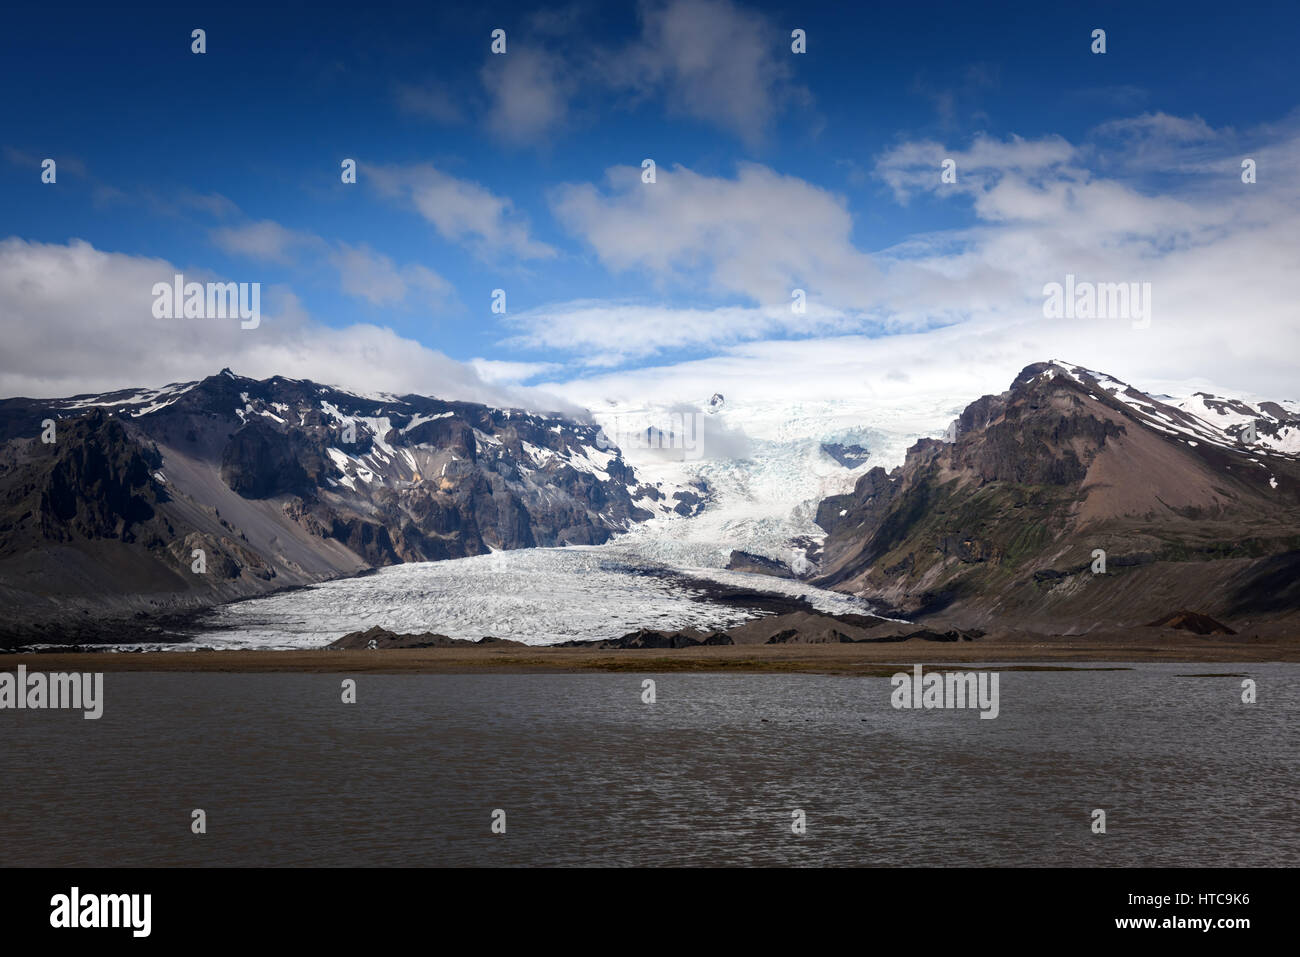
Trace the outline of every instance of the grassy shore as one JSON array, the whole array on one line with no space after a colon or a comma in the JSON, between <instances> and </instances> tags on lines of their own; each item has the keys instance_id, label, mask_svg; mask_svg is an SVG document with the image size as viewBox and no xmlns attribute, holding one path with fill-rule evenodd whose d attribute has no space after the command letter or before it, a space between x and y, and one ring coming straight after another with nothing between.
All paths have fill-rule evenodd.
<instances>
[{"instance_id":1,"label":"grassy shore","mask_svg":"<svg viewBox=\"0 0 1300 957\"><path fill-rule=\"evenodd\" d=\"M1058 667L1086 667L1091 662L1168 662L1238 664L1257 662L1300 662L1300 635L1263 638L1204 637L1143 630L1095 637L989 636L975 641L941 642L914 640L891 643L752 645L710 646L679 649L603 649L507 646L372 650L221 651L117 653L22 653L0 656L0 670L12 670L22 663L30 670L59 671L214 672L247 673L289 672L312 673L428 673L432 674L634 672L806 673L860 675L887 674L912 664L1019 663Z\"/></svg>"}]
</instances>

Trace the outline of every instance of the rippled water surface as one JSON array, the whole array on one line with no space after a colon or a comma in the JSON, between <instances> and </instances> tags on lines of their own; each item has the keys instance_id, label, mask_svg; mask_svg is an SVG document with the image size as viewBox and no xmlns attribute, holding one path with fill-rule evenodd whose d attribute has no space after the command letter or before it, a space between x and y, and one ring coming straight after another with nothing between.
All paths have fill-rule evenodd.
<instances>
[{"instance_id":1,"label":"rippled water surface","mask_svg":"<svg viewBox=\"0 0 1300 957\"><path fill-rule=\"evenodd\" d=\"M656 704L641 703L641 675L360 676L357 704L342 705L337 675L106 674L104 717L94 722L68 712L1 711L0 771L6 786L0 821L0 865L1054 865L1300 865L1297 795L1300 666L1272 664L1242 668L1259 682L1259 703L1240 703L1240 677L1177 677L1226 670L1223 666L1137 665L1128 671L1001 672L999 718L981 721L976 711L895 711L888 678L658 674ZM1089 826L1093 808L1107 810L1108 834L1093 835ZM189 833L193 808L207 811L208 834ZM506 811L506 834L489 832L493 809ZM791 833L793 809L806 811L807 834Z\"/></svg>"}]
</instances>

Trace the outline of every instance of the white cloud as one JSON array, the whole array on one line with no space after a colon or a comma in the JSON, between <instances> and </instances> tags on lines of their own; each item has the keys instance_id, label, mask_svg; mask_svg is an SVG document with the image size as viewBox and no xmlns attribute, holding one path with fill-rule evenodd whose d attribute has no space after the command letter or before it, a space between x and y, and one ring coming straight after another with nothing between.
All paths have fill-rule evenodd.
<instances>
[{"instance_id":1,"label":"white cloud","mask_svg":"<svg viewBox=\"0 0 1300 957\"><path fill-rule=\"evenodd\" d=\"M1075 177L1083 174L1073 165L1079 157L1079 149L1057 135L1034 140L1026 140L1014 135L1006 140L999 140L982 133L976 135L967 150L955 150L935 141L908 141L887 150L877 160L874 172L894 190L895 198L904 203L917 191L952 192L969 192L989 184L990 180L1009 173L1035 178L1051 171L1062 177ZM941 182L941 166L947 158L955 161L956 185Z\"/></svg>"},{"instance_id":2,"label":"white cloud","mask_svg":"<svg viewBox=\"0 0 1300 957\"><path fill-rule=\"evenodd\" d=\"M867 301L877 273L869 257L855 249L851 239L853 222L843 198L796 177L782 175L758 164L742 164L735 179L705 176L682 167L658 168L655 184L642 183L640 167L614 167L606 172L606 193L589 184L561 186L551 194L551 207L559 220L591 246L604 265L616 271L643 269L661 281L678 281L701 274L710 293L742 297L757 304L788 307L793 289L804 288L811 298L834 308L849 308Z\"/></svg>"},{"instance_id":3,"label":"white cloud","mask_svg":"<svg viewBox=\"0 0 1300 957\"><path fill-rule=\"evenodd\" d=\"M673 351L687 349L713 349L748 340L787 335L823 335L859 329L862 323L848 316L811 304L803 314L793 313L789 307L765 307L670 308L651 304L582 300L531 309L505 317L506 322L519 331L504 343L514 348L558 350L571 355L578 366L611 367Z\"/></svg>"},{"instance_id":4,"label":"white cloud","mask_svg":"<svg viewBox=\"0 0 1300 957\"><path fill-rule=\"evenodd\" d=\"M450 282L429 268L418 264L396 265L390 257L375 251L365 244L355 246L342 242L331 243L310 232L291 230L274 221L266 220L241 226L216 229L211 233L214 244L230 254L257 261L291 265L299 262L304 252L312 252L323 258L337 271L342 292L379 306L401 304L413 299L430 308L441 309L455 302L455 292Z\"/></svg>"},{"instance_id":5,"label":"white cloud","mask_svg":"<svg viewBox=\"0 0 1300 957\"><path fill-rule=\"evenodd\" d=\"M486 122L489 130L502 139L518 143L535 141L563 125L567 117L569 99L576 86L575 79L560 57L542 49L513 47L507 55L489 55L481 71L481 78L492 99Z\"/></svg>"},{"instance_id":6,"label":"white cloud","mask_svg":"<svg viewBox=\"0 0 1300 957\"><path fill-rule=\"evenodd\" d=\"M254 329L241 329L238 320L198 319L163 320L152 317L152 287L182 271L188 281L209 281L221 278L159 259L102 251L79 239L60 246L11 238L0 241L0 319L6 332L5 348L0 355L0 394L53 397L138 386L149 387L201 378L227 366L242 375L263 378L278 374L319 381L365 392L420 393L455 399L540 408L572 408L544 392L489 384L473 368L384 328L364 323L333 329L308 317L292 293L282 288L263 289L261 325Z\"/></svg>"},{"instance_id":7,"label":"white cloud","mask_svg":"<svg viewBox=\"0 0 1300 957\"><path fill-rule=\"evenodd\" d=\"M387 198L409 203L448 241L467 244L481 253L495 255L508 252L522 259L543 259L553 257L557 252L546 244L532 238L527 221L514 210L512 202L471 181L455 178L426 164L406 166L367 166L367 176Z\"/></svg>"},{"instance_id":8,"label":"white cloud","mask_svg":"<svg viewBox=\"0 0 1300 957\"><path fill-rule=\"evenodd\" d=\"M563 364L551 362L524 362L475 358L467 362L484 381L493 384L511 384L523 382L542 375L553 374L563 369Z\"/></svg>"},{"instance_id":9,"label":"white cloud","mask_svg":"<svg viewBox=\"0 0 1300 957\"><path fill-rule=\"evenodd\" d=\"M309 233L292 230L270 219L235 227L223 227L212 230L211 237L214 244L227 253L252 259L284 264L292 263L303 248L319 246L323 244L320 238Z\"/></svg>"},{"instance_id":10,"label":"white cloud","mask_svg":"<svg viewBox=\"0 0 1300 957\"><path fill-rule=\"evenodd\" d=\"M792 102L807 104L810 98L806 90L792 83L790 29L776 25L761 13L742 8L727 0L670 0L642 3L640 10L642 32L638 41L606 58L604 70L611 85L633 90L639 97L660 96L669 112L715 124L752 143L760 139L778 113Z\"/></svg>"},{"instance_id":11,"label":"white cloud","mask_svg":"<svg viewBox=\"0 0 1300 957\"><path fill-rule=\"evenodd\" d=\"M1181 117L1159 112L1113 120L1100 124L1095 131L1097 133L1160 141L1166 143L1184 144L1219 139L1222 133L1215 131L1201 116Z\"/></svg>"},{"instance_id":12,"label":"white cloud","mask_svg":"<svg viewBox=\"0 0 1300 957\"><path fill-rule=\"evenodd\" d=\"M659 102L668 115L699 121L731 132L751 146L760 142L778 116L792 108L811 108L812 95L792 78L790 29L775 23L762 13L725 0L648 0L639 4L639 33L625 45L594 45L578 32L581 19L577 5L532 15L510 35L507 55L487 55L479 75L489 98L486 126L497 138L516 144L543 142L571 123L598 115L590 106L600 97L602 114L608 112L611 95L618 106L635 107L647 101Z\"/></svg>"},{"instance_id":13,"label":"white cloud","mask_svg":"<svg viewBox=\"0 0 1300 957\"><path fill-rule=\"evenodd\" d=\"M405 302L411 296L417 296L428 305L439 309L455 296L449 282L428 268L415 264L399 267L388 256L375 252L365 245L355 246L339 243L329 259L338 270L343 291L380 306Z\"/></svg>"},{"instance_id":14,"label":"white cloud","mask_svg":"<svg viewBox=\"0 0 1300 957\"><path fill-rule=\"evenodd\" d=\"M1269 184L1241 184L1235 157L1220 155L1201 177L1160 192L1145 183L1146 161L1134 155L1131 165L1104 177L1081 166L1089 147L1073 147L1054 137L1035 142L978 137L970 150L948 152L957 159L958 183L940 184L937 151L929 144L905 144L886 153L876 169L890 185L918 182L937 196L969 202L977 226L916 237L875 257L889 277L890 307L900 313L965 307L971 316L999 313L1013 318L1040 303L1042 286L1071 274L1096 282L1151 282L1156 300L1157 320L1185 326L1239 316L1244 303L1252 303L1256 313L1243 321L1277 322L1289 311L1286 301L1267 292L1295 259L1295 244L1285 238L1300 205L1300 192L1292 175L1275 176ZM1260 151L1269 163L1294 168L1299 137L1293 131L1286 139Z\"/></svg>"},{"instance_id":15,"label":"white cloud","mask_svg":"<svg viewBox=\"0 0 1300 957\"><path fill-rule=\"evenodd\" d=\"M1096 153L1091 143L978 136L966 150L949 150L932 143L904 143L883 155L876 171L904 197L920 187L965 204L974 224L912 237L892 248L865 253L851 245L849 212L814 186L758 167L730 182L678 170L655 186L640 184L637 170L615 171L619 182L605 195L591 186L570 186L557 196L556 210L611 269L641 268L662 279L703 278L711 289L745 293L758 302L798 276L826 311L819 318L852 333L877 324L896 334L815 339L827 331L772 324L765 308L696 310L592 304L535 310L527 341L582 353L588 365L694 347L723 354L672 366L584 379L565 388L577 398L612 389L715 391L719 379L734 375L731 390L791 390L823 395L899 387L876 373L952 379L959 395L1000 390L1027 363L1055 356L1105 370L1137 384L1201 379L1281 397L1294 396L1295 356L1300 353L1300 304L1289 291L1300 266L1294 223L1300 219L1300 140L1294 121L1252 132L1252 154L1270 174L1252 186L1241 182L1234 136L1160 119L1138 125L1154 137L1162 127L1173 132L1161 148L1176 158L1214 143L1217 150L1196 159L1200 174L1189 179L1148 181L1148 153L1102 175L1087 166ZM1052 320L1043 318L1043 286L1071 275L1092 282L1150 283L1152 299L1151 326L1137 330L1126 320ZM938 178L943 156L958 158L958 184L944 188Z\"/></svg>"}]
</instances>

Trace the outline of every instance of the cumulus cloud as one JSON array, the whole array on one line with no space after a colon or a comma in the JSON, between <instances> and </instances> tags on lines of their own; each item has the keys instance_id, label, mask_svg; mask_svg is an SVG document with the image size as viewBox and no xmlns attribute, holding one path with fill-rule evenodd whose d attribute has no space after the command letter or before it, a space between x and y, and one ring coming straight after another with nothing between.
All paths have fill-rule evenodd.
<instances>
[{"instance_id":1,"label":"cumulus cloud","mask_svg":"<svg viewBox=\"0 0 1300 957\"><path fill-rule=\"evenodd\" d=\"M212 230L211 237L217 247L230 254L255 261L291 265L299 263L306 253L324 261L336 269L342 292L378 306L400 305L412 301L427 307L442 309L456 303L453 285L439 274L420 264L397 265L391 258L363 244L354 246L341 241L330 242L311 232L288 229L275 221L266 220Z\"/></svg>"},{"instance_id":2,"label":"cumulus cloud","mask_svg":"<svg viewBox=\"0 0 1300 957\"><path fill-rule=\"evenodd\" d=\"M6 347L0 355L0 394L51 397L140 386L149 387L202 378L226 366L241 374L263 379L276 374L315 380L363 392L417 393L500 405L572 410L571 404L544 392L490 384L469 366L382 327L363 323L335 329L312 320L288 289L263 289L263 318L257 329L241 329L238 319L157 319L152 315L153 285L183 272L187 281L219 281L222 277L176 266L166 260L105 251L77 239L65 245L33 242L13 237L0 242L0 318L6 331Z\"/></svg>"},{"instance_id":3,"label":"cumulus cloud","mask_svg":"<svg viewBox=\"0 0 1300 957\"><path fill-rule=\"evenodd\" d=\"M237 226L216 228L211 233L212 241L217 247L230 254L257 260L285 264L293 263L302 249L323 246L323 240L310 233L292 230L270 219Z\"/></svg>"},{"instance_id":4,"label":"cumulus cloud","mask_svg":"<svg viewBox=\"0 0 1300 957\"><path fill-rule=\"evenodd\" d=\"M763 13L743 8L727 0L669 0L665 2L643 2L640 8L641 36L630 47L607 59L604 73L615 88L627 88L642 97L660 96L669 112L718 125L751 143L758 141L779 112L792 103L809 104L811 95L793 82L789 59L789 30L775 25Z\"/></svg>"},{"instance_id":5,"label":"cumulus cloud","mask_svg":"<svg viewBox=\"0 0 1300 957\"><path fill-rule=\"evenodd\" d=\"M987 321L991 330L1041 320L1044 286L1072 275L1085 282L1151 283L1154 327L1147 339L1179 339L1151 356L1187 355L1180 343L1197 340L1210 356L1220 354L1226 321L1254 330L1252 343L1226 347L1273 364L1275 353L1261 343L1290 335L1298 307L1279 291L1279 277L1295 273L1298 247L1289 236L1300 207L1300 136L1293 125L1257 133L1253 154L1270 173L1268 184L1242 185L1231 131L1212 131L1200 121L1150 115L1107 126L1099 135L1136 137L1175 156L1195 150L1198 175L1161 190L1146 181L1150 152L1133 151L1125 165L1099 174L1092 166L1100 148L1092 139L1076 144L1057 136L1000 139L980 133L960 150L929 141L900 143L880 155L874 171L902 203L921 191L965 205L970 225L916 235L890 248L866 251L852 243L853 220L843 199L812 184L750 163L733 178L705 176L684 168L660 169L656 184L642 184L639 168L617 167L608 171L605 185L571 184L552 191L552 211L612 272L642 271L667 288L732 300L732 304L684 309L658 303L563 302L515 316L513 345L566 350L587 366L608 366L687 349L705 353L746 341L863 333L879 336ZM808 290L808 312L797 316L788 308L793 287ZM943 159L956 160L957 183L940 182ZM1096 328L1092 334L1125 342L1115 328Z\"/></svg>"},{"instance_id":6,"label":"cumulus cloud","mask_svg":"<svg viewBox=\"0 0 1300 957\"><path fill-rule=\"evenodd\" d=\"M487 55L479 76L488 95L487 129L500 139L515 144L544 142L583 113L581 107L598 97L632 108L648 102L660 103L667 114L702 122L732 133L751 146L759 143L778 116L792 108L812 108L812 95L794 80L790 60L790 31L762 13L725 0L647 0L638 7L638 33L626 43L595 47L578 33L582 18L576 5L530 16L520 30L511 32L507 55Z\"/></svg>"},{"instance_id":7,"label":"cumulus cloud","mask_svg":"<svg viewBox=\"0 0 1300 957\"><path fill-rule=\"evenodd\" d=\"M967 193L1007 174L1015 174L1037 180L1050 171L1065 179L1081 176L1083 171L1072 165L1079 157L1079 150L1062 137L1050 136L1035 140L1027 140L1014 135L1003 141L980 132L966 150L955 150L935 141L910 141L896 145L883 153L875 164L875 174L890 186L899 202L906 203L915 192L952 190L954 185ZM957 184L942 183L940 176L942 165L947 158L954 160Z\"/></svg>"},{"instance_id":8,"label":"cumulus cloud","mask_svg":"<svg viewBox=\"0 0 1300 957\"><path fill-rule=\"evenodd\" d=\"M495 384L518 383L544 375L557 373L563 369L563 364L551 362L531 362L500 360L493 360L479 357L470 360L468 364L475 370L484 381Z\"/></svg>"},{"instance_id":9,"label":"cumulus cloud","mask_svg":"<svg viewBox=\"0 0 1300 957\"><path fill-rule=\"evenodd\" d=\"M614 167L607 171L605 192L590 184L570 184L556 189L551 196L552 210L565 227L589 244L603 265L615 271L641 269L664 281L702 275L710 292L742 297L756 304L790 306L792 290L803 287L811 297L841 308L866 299L877 274L871 260L851 243L852 219L843 198L797 177L782 175L760 164L742 164L735 178L706 176L680 166L658 169L655 184L642 183L640 167Z\"/></svg>"},{"instance_id":10,"label":"cumulus cloud","mask_svg":"<svg viewBox=\"0 0 1300 957\"><path fill-rule=\"evenodd\" d=\"M1097 147L1097 168L1108 171L1115 169L1151 171L1165 175L1178 174L1230 173L1240 159L1243 146L1235 130L1230 127L1215 129L1199 116L1182 117L1156 112L1117 119L1100 124L1090 132Z\"/></svg>"},{"instance_id":11,"label":"cumulus cloud","mask_svg":"<svg viewBox=\"0 0 1300 957\"><path fill-rule=\"evenodd\" d=\"M400 166L367 166L367 178L383 195L395 201L409 203L445 240L466 244L483 255L512 254L522 259L546 259L557 255L554 248L533 238L527 220L515 211L510 199L496 195L478 183L454 177L427 164Z\"/></svg>"},{"instance_id":12,"label":"cumulus cloud","mask_svg":"<svg viewBox=\"0 0 1300 957\"><path fill-rule=\"evenodd\" d=\"M577 86L577 78L561 57L544 49L515 47L508 55L490 55L481 72L482 81L491 98L487 119L488 129L502 139L516 143L533 142L562 126L568 115L570 98Z\"/></svg>"},{"instance_id":13,"label":"cumulus cloud","mask_svg":"<svg viewBox=\"0 0 1300 957\"><path fill-rule=\"evenodd\" d=\"M417 296L428 305L440 307L455 296L452 287L447 280L422 265L414 264L398 267L390 257L374 251L365 245L353 246L339 242L329 260L338 270L343 291L380 306L405 302L409 296Z\"/></svg>"},{"instance_id":14,"label":"cumulus cloud","mask_svg":"<svg viewBox=\"0 0 1300 957\"><path fill-rule=\"evenodd\" d=\"M1160 192L1145 180L1146 160L1135 154L1128 165L1101 176L1082 164L1093 151L1090 143L1074 147L1060 139L995 141L981 135L968 150L945 151L930 144L904 144L884 154L876 167L881 177L897 189L926 188L939 197L969 202L977 224L967 228L917 237L874 256L889 276L892 307L899 310L944 309L966 302L972 315L1000 312L1013 318L1040 301L1042 286L1070 274L1095 282L1151 282L1160 318L1186 327L1238 314L1249 303L1259 319L1281 319L1289 304L1268 292L1295 257L1295 245L1284 238L1300 204L1300 192L1291 176L1274 177L1271 183L1247 186L1239 181L1238 157L1221 152L1200 178ZM1293 130L1284 141L1262 149L1259 156L1293 168L1300 137ZM942 154L957 159L957 184L942 184L937 172Z\"/></svg>"}]
</instances>

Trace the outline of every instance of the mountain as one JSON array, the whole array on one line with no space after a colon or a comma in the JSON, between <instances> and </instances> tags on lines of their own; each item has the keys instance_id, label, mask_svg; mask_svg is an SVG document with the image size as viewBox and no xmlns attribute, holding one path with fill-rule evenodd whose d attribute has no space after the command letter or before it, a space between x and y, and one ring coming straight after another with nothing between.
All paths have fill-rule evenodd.
<instances>
[{"instance_id":1,"label":"mountain","mask_svg":"<svg viewBox=\"0 0 1300 957\"><path fill-rule=\"evenodd\" d=\"M1205 617L1246 635L1243 624L1286 617L1300 608L1300 405L1197 393L1184 398L1148 394L1110 377L1063 362L1029 365L1006 391L968 404L943 440L930 438L956 405L949 396L928 396L905 407L854 400L601 407L589 421L412 395L360 395L282 376L258 382L224 371L201 381L65 399L0 401L0 588L13 640L147 640L157 616L359 573L397 563L466 557L537 546L609 544L589 557L636 569L759 571L774 588L819 586L865 597L883 613L964 629L1018 628L1063 634ZM466 567L465 601L514 579L500 574L479 583ZM665 441L689 428L690 449ZM1105 551L1106 573L1092 573L1097 549Z\"/></svg>"},{"instance_id":2,"label":"mountain","mask_svg":"<svg viewBox=\"0 0 1300 957\"><path fill-rule=\"evenodd\" d=\"M1300 404L1273 402L1256 403L1199 393L1182 400L1147 394L1104 374L1056 361L1027 366L1006 392L972 401L949 430L949 440L921 439L907 451L904 464L890 472L875 467L861 476L852 492L822 500L816 521L826 531L820 577L814 583L860 595L910 617L932 616L978 627L1003 626L1065 633L1143 625L1186 607L1222 620L1278 618L1300 612ZM1104 552L1105 572L1101 574L1096 549Z\"/></svg>"},{"instance_id":3,"label":"mountain","mask_svg":"<svg viewBox=\"0 0 1300 957\"><path fill-rule=\"evenodd\" d=\"M690 514L703 504L698 493L640 482L617 448L602 439L597 426L568 418L412 395L361 396L311 382L276 377L259 382L225 371L197 382L53 400L0 400L0 589L11 623L50 622L52 633L65 634L74 620L92 634L101 618L206 605L402 562L455 558L514 548L604 542L615 532L665 512Z\"/></svg>"}]
</instances>

